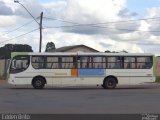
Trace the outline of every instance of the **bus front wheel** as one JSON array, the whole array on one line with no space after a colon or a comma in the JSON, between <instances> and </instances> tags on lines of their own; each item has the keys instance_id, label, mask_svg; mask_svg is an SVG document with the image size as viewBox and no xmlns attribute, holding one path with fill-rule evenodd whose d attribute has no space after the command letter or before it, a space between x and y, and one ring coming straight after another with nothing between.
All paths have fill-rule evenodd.
<instances>
[{"instance_id":1,"label":"bus front wheel","mask_svg":"<svg viewBox=\"0 0 160 120\"><path fill-rule=\"evenodd\" d=\"M112 77L109 77L104 80L103 87L106 89L114 89L116 87L117 81L116 83L116 78Z\"/></svg>"},{"instance_id":2,"label":"bus front wheel","mask_svg":"<svg viewBox=\"0 0 160 120\"><path fill-rule=\"evenodd\" d=\"M35 77L32 82L32 86L36 89L43 89L45 85L45 81L44 78L40 77Z\"/></svg>"}]
</instances>

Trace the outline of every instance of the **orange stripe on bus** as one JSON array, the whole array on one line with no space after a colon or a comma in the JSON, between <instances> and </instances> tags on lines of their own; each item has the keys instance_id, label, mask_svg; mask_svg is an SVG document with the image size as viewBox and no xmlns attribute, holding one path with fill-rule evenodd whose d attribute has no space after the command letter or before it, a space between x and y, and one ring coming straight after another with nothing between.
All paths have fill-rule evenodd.
<instances>
[{"instance_id":1,"label":"orange stripe on bus","mask_svg":"<svg viewBox=\"0 0 160 120\"><path fill-rule=\"evenodd\" d=\"M78 69L71 69L71 76L76 77L78 76Z\"/></svg>"}]
</instances>

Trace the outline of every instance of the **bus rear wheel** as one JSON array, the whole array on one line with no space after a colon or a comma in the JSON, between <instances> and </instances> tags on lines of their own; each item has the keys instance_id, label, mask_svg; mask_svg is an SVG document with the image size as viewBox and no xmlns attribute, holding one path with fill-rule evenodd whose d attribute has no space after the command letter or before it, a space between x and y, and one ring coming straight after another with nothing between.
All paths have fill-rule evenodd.
<instances>
[{"instance_id":1,"label":"bus rear wheel","mask_svg":"<svg viewBox=\"0 0 160 120\"><path fill-rule=\"evenodd\" d=\"M45 81L44 78L40 77L35 77L32 82L32 86L36 89L43 89L45 85Z\"/></svg>"},{"instance_id":2,"label":"bus rear wheel","mask_svg":"<svg viewBox=\"0 0 160 120\"><path fill-rule=\"evenodd\" d=\"M108 89L114 89L115 88L117 83L115 78L113 77L109 77L105 79L103 84L103 88Z\"/></svg>"}]
</instances>

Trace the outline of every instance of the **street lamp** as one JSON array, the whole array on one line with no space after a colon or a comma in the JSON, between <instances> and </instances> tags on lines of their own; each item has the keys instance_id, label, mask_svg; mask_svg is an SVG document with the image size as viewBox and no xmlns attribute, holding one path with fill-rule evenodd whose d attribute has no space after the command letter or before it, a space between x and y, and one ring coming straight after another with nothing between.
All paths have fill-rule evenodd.
<instances>
[{"instance_id":1,"label":"street lamp","mask_svg":"<svg viewBox=\"0 0 160 120\"><path fill-rule=\"evenodd\" d=\"M35 19L33 15L29 12L27 8L17 0L14 0L14 2L20 4L30 15L35 21L39 26L40 32L40 41L39 48L39 52L41 52L42 44L42 24L43 12L41 12L40 17L40 23Z\"/></svg>"}]
</instances>

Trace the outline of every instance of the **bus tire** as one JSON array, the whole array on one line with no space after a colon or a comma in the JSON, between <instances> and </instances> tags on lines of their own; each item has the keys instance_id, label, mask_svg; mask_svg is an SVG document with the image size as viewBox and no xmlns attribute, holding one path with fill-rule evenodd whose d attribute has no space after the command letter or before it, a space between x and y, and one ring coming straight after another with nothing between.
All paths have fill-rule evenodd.
<instances>
[{"instance_id":1,"label":"bus tire","mask_svg":"<svg viewBox=\"0 0 160 120\"><path fill-rule=\"evenodd\" d=\"M45 79L42 77L35 77L32 82L32 86L36 89L43 89L45 85Z\"/></svg>"},{"instance_id":2,"label":"bus tire","mask_svg":"<svg viewBox=\"0 0 160 120\"><path fill-rule=\"evenodd\" d=\"M106 89L114 89L115 88L117 83L117 79L114 77L109 77L105 78L105 79L103 83L103 88Z\"/></svg>"}]
</instances>

